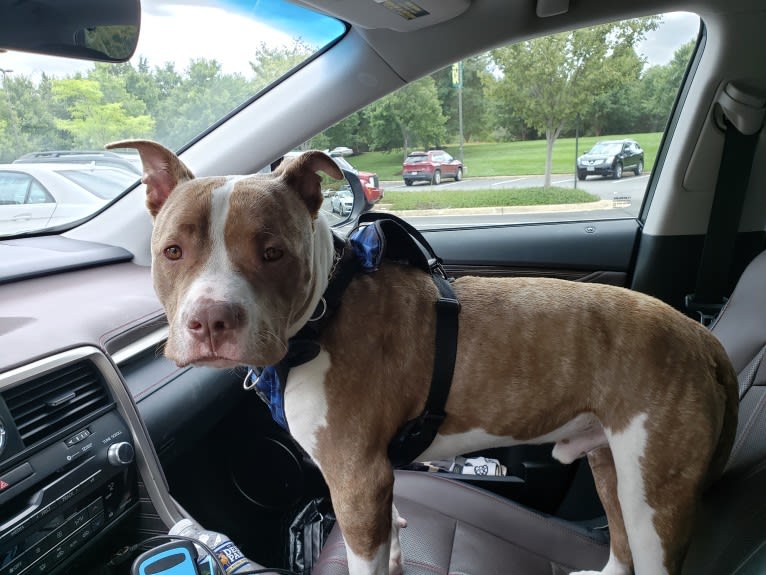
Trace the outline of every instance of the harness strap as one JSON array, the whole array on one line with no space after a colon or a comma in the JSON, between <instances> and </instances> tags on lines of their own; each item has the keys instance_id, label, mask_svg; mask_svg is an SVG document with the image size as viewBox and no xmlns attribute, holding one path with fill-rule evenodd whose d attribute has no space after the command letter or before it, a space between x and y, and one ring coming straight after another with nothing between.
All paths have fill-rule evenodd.
<instances>
[{"instance_id":1,"label":"harness strap","mask_svg":"<svg viewBox=\"0 0 766 575\"><path fill-rule=\"evenodd\" d=\"M357 242L364 244L369 240L368 236L373 233L377 235L376 241L381 243L381 249L362 264L365 271L374 271L384 256L390 259L403 260L428 272L437 288L439 295L435 303L436 317L435 349L431 383L424 408L419 416L406 422L399 430L388 446L388 456L395 467L409 464L431 444L446 416L446 403L450 392L456 358L460 305L440 259L420 232L404 220L390 214L367 212L360 217L359 224L369 223L368 230L350 236L352 247Z\"/></svg>"},{"instance_id":2,"label":"harness strap","mask_svg":"<svg viewBox=\"0 0 766 575\"><path fill-rule=\"evenodd\" d=\"M440 263L434 263L431 276L439 292L439 298L436 302L436 327L434 363L430 388L423 412L416 418L405 423L389 444L388 455L394 467L406 465L413 461L430 446L446 416L445 408L451 386L456 358L460 305Z\"/></svg>"}]
</instances>

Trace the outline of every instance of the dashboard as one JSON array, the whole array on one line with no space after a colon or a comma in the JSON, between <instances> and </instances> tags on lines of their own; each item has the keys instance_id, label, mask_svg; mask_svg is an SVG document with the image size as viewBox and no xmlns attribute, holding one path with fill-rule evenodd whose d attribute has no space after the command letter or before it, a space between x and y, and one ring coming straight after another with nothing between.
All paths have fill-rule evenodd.
<instances>
[{"instance_id":1,"label":"dashboard","mask_svg":"<svg viewBox=\"0 0 766 575\"><path fill-rule=\"evenodd\" d=\"M222 416L241 380L238 376L210 369L178 368L160 354L167 332L163 310L155 297L148 268L134 264L123 250L57 237L41 237L0 242L3 265L0 269L0 575L70 573L74 564L147 503L160 533L186 514L169 493L160 459L182 452Z\"/></svg>"}]
</instances>

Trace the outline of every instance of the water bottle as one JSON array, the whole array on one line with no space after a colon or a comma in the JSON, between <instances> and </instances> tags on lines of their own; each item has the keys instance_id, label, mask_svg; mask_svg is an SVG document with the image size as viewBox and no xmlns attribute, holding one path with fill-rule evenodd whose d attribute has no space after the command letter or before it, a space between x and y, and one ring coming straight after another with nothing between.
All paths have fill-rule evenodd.
<instances>
[{"instance_id":1,"label":"water bottle","mask_svg":"<svg viewBox=\"0 0 766 575\"><path fill-rule=\"evenodd\" d=\"M249 560L226 535L216 532L206 530L189 518L183 518L170 528L169 535L179 535L192 538L204 544L214 551L225 571L225 575L231 575L261 568ZM221 575L214 560L208 557L208 552L200 546L195 544L198 555L198 564L201 575Z\"/></svg>"}]
</instances>

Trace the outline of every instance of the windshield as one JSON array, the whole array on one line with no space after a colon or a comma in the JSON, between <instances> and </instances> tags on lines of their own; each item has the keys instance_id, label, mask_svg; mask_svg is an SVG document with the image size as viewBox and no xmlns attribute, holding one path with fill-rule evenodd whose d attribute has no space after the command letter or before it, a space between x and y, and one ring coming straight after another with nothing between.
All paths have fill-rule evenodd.
<instances>
[{"instance_id":1,"label":"windshield","mask_svg":"<svg viewBox=\"0 0 766 575\"><path fill-rule=\"evenodd\" d=\"M88 152L103 150L106 143L127 139L151 139L177 151L256 94L260 90L299 65L344 33L345 24L281 0L180 0L160 5L156 0L143 0L140 39L133 59L123 64L98 63L17 52L0 52L0 163L11 163L25 155L55 150ZM62 174L97 196L111 201L137 180L138 174L129 175L129 165L124 175L119 169L111 172L80 170ZM38 224L27 222L26 232L79 221L90 214L74 213L66 221L41 218ZM12 223L14 213L0 214L0 237L20 232ZM52 198L60 197L57 189L45 189Z\"/></svg>"},{"instance_id":2,"label":"windshield","mask_svg":"<svg viewBox=\"0 0 766 575\"><path fill-rule=\"evenodd\" d=\"M405 164L412 164L419 163L427 161L427 156L425 155L409 155L405 160Z\"/></svg>"},{"instance_id":3,"label":"windshield","mask_svg":"<svg viewBox=\"0 0 766 575\"><path fill-rule=\"evenodd\" d=\"M614 155L619 153L622 149L622 143L615 143L598 143L587 153L594 155Z\"/></svg>"}]
</instances>

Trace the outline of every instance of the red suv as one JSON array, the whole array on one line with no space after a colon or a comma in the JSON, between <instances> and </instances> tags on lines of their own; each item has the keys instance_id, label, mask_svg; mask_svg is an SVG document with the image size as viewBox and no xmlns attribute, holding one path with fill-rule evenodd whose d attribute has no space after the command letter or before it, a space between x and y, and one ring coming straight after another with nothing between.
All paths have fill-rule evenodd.
<instances>
[{"instance_id":1,"label":"red suv","mask_svg":"<svg viewBox=\"0 0 766 575\"><path fill-rule=\"evenodd\" d=\"M416 181L426 181L435 185L440 184L442 178L451 178L459 182L463 175L463 165L460 161L455 159L449 154L442 150L431 150L426 152L419 151L408 154L403 165L403 178L406 185L410 186Z\"/></svg>"},{"instance_id":2,"label":"red suv","mask_svg":"<svg viewBox=\"0 0 766 575\"><path fill-rule=\"evenodd\" d=\"M360 181L367 203L367 207L369 208L383 198L384 191L377 174L358 170L351 165L346 159L341 156L331 152L331 156L338 166L342 169L350 171L356 174Z\"/></svg>"}]
</instances>

